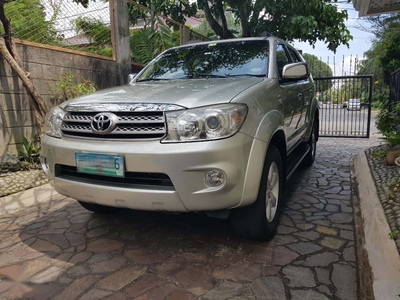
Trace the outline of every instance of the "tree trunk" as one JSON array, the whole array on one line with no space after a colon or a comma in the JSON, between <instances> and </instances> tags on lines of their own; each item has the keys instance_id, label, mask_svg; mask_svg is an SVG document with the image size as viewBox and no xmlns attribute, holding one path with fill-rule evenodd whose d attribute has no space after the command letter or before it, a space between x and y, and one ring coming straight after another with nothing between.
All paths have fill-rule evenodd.
<instances>
[{"instance_id":1,"label":"tree trunk","mask_svg":"<svg viewBox=\"0 0 400 300\"><path fill-rule=\"evenodd\" d=\"M224 31L223 27L217 22L213 16L209 7L208 1L205 1L204 5L203 6L203 10L205 14L206 19L208 22L212 30L219 36L223 39L232 38L233 38L233 35L231 31L227 29L224 33Z\"/></svg>"},{"instance_id":2,"label":"tree trunk","mask_svg":"<svg viewBox=\"0 0 400 300\"><path fill-rule=\"evenodd\" d=\"M48 109L46 104L36 89L28 75L29 74L24 68L21 61L18 56L13 38L12 36L10 20L5 16L4 9L4 4L11 1L9 0L0 0L0 20L3 25L5 33L2 38L0 36L0 53L3 57L9 64L13 70L17 73L19 77L22 81L24 86L27 91L29 97L30 103L34 110L35 119L39 126L40 130L40 138L44 133L44 126L45 114L47 113Z\"/></svg>"},{"instance_id":3,"label":"tree trunk","mask_svg":"<svg viewBox=\"0 0 400 300\"><path fill-rule=\"evenodd\" d=\"M240 18L242 30L242 37L249 37L251 36L248 19L248 13L247 6L248 5L244 4L240 7L239 13L240 11Z\"/></svg>"},{"instance_id":4,"label":"tree trunk","mask_svg":"<svg viewBox=\"0 0 400 300\"><path fill-rule=\"evenodd\" d=\"M48 110L46 104L43 100L40 95L36 90L32 82L27 75L25 71L17 62L11 55L5 43L4 39L0 38L0 53L3 57L9 64L13 70L17 73L27 91L29 95L30 103L34 109L35 117L38 124L40 128L40 135L44 134L44 119L45 115Z\"/></svg>"},{"instance_id":5,"label":"tree trunk","mask_svg":"<svg viewBox=\"0 0 400 300\"><path fill-rule=\"evenodd\" d=\"M257 1L253 4L252 12L253 10L252 16L249 22L249 30L250 34L254 34L255 33L255 29L258 22L258 19L262 9L262 7L259 0L255 0Z\"/></svg>"},{"instance_id":6,"label":"tree trunk","mask_svg":"<svg viewBox=\"0 0 400 300\"><path fill-rule=\"evenodd\" d=\"M233 36L229 30L227 24L227 22L223 6L222 0L217 0L216 3L217 8L221 17L222 28L223 32L223 38L227 37L228 38L232 38Z\"/></svg>"}]
</instances>

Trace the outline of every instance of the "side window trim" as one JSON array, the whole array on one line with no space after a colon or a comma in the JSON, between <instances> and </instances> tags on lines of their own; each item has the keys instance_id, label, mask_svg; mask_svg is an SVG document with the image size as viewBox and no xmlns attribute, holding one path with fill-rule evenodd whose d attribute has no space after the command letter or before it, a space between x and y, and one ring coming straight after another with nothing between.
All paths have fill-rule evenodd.
<instances>
[{"instance_id":1,"label":"side window trim","mask_svg":"<svg viewBox=\"0 0 400 300\"><path fill-rule=\"evenodd\" d=\"M279 42L276 45L276 50L275 48L276 54L276 63L278 74L279 81L280 80L282 80L282 73L284 65L283 65L281 69L278 61L278 49L280 46L285 54L287 60L286 64L290 63L291 58L285 45Z\"/></svg>"},{"instance_id":2,"label":"side window trim","mask_svg":"<svg viewBox=\"0 0 400 300\"><path fill-rule=\"evenodd\" d=\"M288 48L287 46L289 52L292 63L300 62L304 62L303 61L299 56L296 51L293 47L288 46Z\"/></svg>"}]
</instances>

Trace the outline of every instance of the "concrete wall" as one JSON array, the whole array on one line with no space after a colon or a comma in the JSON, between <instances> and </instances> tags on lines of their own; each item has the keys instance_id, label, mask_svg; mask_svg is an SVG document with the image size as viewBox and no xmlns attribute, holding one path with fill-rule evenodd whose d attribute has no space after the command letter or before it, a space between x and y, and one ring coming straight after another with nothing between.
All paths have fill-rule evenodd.
<instances>
[{"instance_id":1,"label":"concrete wall","mask_svg":"<svg viewBox=\"0 0 400 300\"><path fill-rule=\"evenodd\" d=\"M113 61L85 55L79 55L72 53L59 51L42 47L23 44L17 44L17 49L23 62L25 68L30 72L30 76L35 86L51 108L52 105L50 100L53 95L51 91L57 81L57 79L62 73L69 72L76 74L76 78L83 78L92 81L98 88L102 89L122 84L119 78L117 64ZM7 62L0 56L0 156L7 152L9 152L17 154L17 148L21 142L22 138L25 137L30 140L37 137L37 130L32 110L29 103L29 99L20 79L11 69ZM140 66L138 69L132 68L132 72L139 72Z\"/></svg>"}]
</instances>

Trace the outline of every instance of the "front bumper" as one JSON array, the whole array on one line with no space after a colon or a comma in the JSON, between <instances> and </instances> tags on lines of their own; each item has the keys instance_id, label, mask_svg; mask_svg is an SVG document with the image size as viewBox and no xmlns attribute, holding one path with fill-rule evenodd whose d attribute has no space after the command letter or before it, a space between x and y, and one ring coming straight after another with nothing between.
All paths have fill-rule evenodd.
<instances>
[{"instance_id":1,"label":"front bumper","mask_svg":"<svg viewBox=\"0 0 400 300\"><path fill-rule=\"evenodd\" d=\"M222 140L201 142L166 144L162 144L158 141L103 141L65 138L59 139L47 136L42 139L41 157L43 168L59 193L82 201L117 207L142 210L169 211L173 212L217 210L231 208L241 205L244 194L244 183L247 179L246 174L253 143L253 138L239 132L235 136ZM150 186L126 187L88 183L77 178L65 178L56 173L57 165L76 166L75 152L83 152L107 154L122 154L125 159L125 171L130 172L153 173L166 174L171 180L173 187L158 187ZM226 180L222 186L216 187L210 187L205 184L204 179L205 173L214 169L223 170Z\"/></svg>"}]
</instances>

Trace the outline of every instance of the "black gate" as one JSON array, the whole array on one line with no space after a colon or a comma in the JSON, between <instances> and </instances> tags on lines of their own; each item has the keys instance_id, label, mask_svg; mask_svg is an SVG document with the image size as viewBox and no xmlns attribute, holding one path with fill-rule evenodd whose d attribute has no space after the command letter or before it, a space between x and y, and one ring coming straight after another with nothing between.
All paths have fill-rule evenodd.
<instances>
[{"instance_id":1,"label":"black gate","mask_svg":"<svg viewBox=\"0 0 400 300\"><path fill-rule=\"evenodd\" d=\"M400 104L400 68L399 68L391 74L390 81L390 90L389 107L389 111L393 111L394 110L396 105Z\"/></svg>"},{"instance_id":2,"label":"black gate","mask_svg":"<svg viewBox=\"0 0 400 300\"><path fill-rule=\"evenodd\" d=\"M361 75L357 76L348 76L324 77L314 78L315 82L316 94L318 100L320 111L320 124L319 135L323 137L330 137L369 138L370 134L372 89L372 75Z\"/></svg>"}]
</instances>

